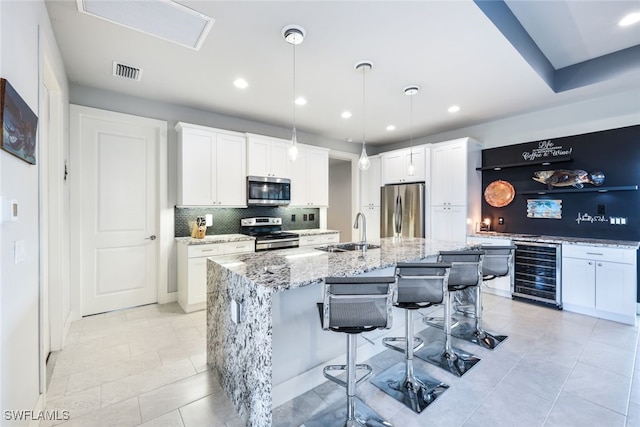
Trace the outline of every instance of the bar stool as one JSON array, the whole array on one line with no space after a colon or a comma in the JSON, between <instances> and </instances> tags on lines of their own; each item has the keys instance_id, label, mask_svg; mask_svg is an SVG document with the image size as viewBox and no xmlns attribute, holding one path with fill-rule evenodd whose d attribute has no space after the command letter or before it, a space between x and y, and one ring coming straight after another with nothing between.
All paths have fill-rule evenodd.
<instances>
[{"instance_id":1,"label":"bar stool","mask_svg":"<svg viewBox=\"0 0 640 427\"><path fill-rule=\"evenodd\" d=\"M328 365L323 370L324 377L346 388L347 404L340 404L320 414L304 423L305 427L356 426L392 426L356 396L356 386L369 377L373 369L367 364L356 364L357 335L363 332L390 328L392 319L392 305L395 286L395 277L326 277L325 283L323 303L318 304L323 329L347 334L346 365ZM346 372L346 381L342 380L332 373L336 371ZM364 375L357 379L357 371L365 371Z\"/></svg>"},{"instance_id":2,"label":"bar stool","mask_svg":"<svg viewBox=\"0 0 640 427\"><path fill-rule=\"evenodd\" d=\"M383 338L383 344L391 349L405 353L405 362L400 362L373 378L371 382L383 391L414 411L419 413L436 400L449 386L434 378L413 366L414 351L423 347L424 343L421 338L414 337L413 311L443 303L444 289L447 285L450 264L440 263L399 263L396 267L396 291L394 297L394 306L405 310L405 336Z\"/></svg>"},{"instance_id":3,"label":"bar stool","mask_svg":"<svg viewBox=\"0 0 640 427\"><path fill-rule=\"evenodd\" d=\"M461 322L458 327L454 328L452 332L453 336L479 345L485 348L493 350L502 342L507 339L507 335L497 335L484 330L482 316L482 289L479 287L476 292L472 306L472 311L463 311L469 316L475 318L475 327ZM499 277L512 276L513 261L515 246L511 245L502 246L482 245L481 249L484 253L482 260L482 283Z\"/></svg>"},{"instance_id":4,"label":"bar stool","mask_svg":"<svg viewBox=\"0 0 640 427\"><path fill-rule=\"evenodd\" d=\"M471 288L479 289L481 281L481 265L483 252L476 250L471 251L452 251L440 252L438 256L438 262L445 262L451 264L447 285L444 289L443 303L444 307L444 350L439 346L431 344L415 352L416 356L426 361L442 368L459 377L463 375L481 360L476 356L452 345L452 293ZM431 318L426 318L425 323L432 325Z\"/></svg>"}]
</instances>

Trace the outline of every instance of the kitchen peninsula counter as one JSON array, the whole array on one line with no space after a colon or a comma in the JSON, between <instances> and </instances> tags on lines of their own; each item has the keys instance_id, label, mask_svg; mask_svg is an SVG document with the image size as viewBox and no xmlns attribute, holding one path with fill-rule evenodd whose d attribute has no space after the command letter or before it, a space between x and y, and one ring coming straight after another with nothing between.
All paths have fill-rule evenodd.
<instances>
[{"instance_id":1,"label":"kitchen peninsula counter","mask_svg":"<svg viewBox=\"0 0 640 427\"><path fill-rule=\"evenodd\" d=\"M640 246L640 242L634 241L614 240L579 237L570 237L558 236L540 235L513 233L493 232L476 232L478 233L468 235L471 237L491 238L544 243L569 244L603 247L609 247L627 249L638 249Z\"/></svg>"},{"instance_id":2,"label":"kitchen peninsula counter","mask_svg":"<svg viewBox=\"0 0 640 427\"><path fill-rule=\"evenodd\" d=\"M326 276L391 275L397 262L424 260L435 257L439 251L461 249L467 245L463 242L432 241L420 238L382 238L378 249L369 249L363 258L361 251L330 253L310 248L287 249L221 257L208 260L207 309L207 364L217 374L225 391L248 426L270 426L273 402L282 403L283 399L279 390L298 388L295 392L304 393L309 372L344 353L344 337L321 329L316 303L322 300L322 282ZM395 321L400 328L402 322Z\"/></svg>"}]
</instances>

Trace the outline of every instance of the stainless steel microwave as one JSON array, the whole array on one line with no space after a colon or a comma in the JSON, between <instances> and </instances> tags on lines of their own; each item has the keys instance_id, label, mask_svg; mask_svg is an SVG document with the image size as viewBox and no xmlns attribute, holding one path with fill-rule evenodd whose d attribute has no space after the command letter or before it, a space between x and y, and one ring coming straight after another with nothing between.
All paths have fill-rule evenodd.
<instances>
[{"instance_id":1,"label":"stainless steel microwave","mask_svg":"<svg viewBox=\"0 0 640 427\"><path fill-rule=\"evenodd\" d=\"M247 176L247 204L250 206L282 206L290 204L291 184L290 179L284 178L269 177Z\"/></svg>"}]
</instances>

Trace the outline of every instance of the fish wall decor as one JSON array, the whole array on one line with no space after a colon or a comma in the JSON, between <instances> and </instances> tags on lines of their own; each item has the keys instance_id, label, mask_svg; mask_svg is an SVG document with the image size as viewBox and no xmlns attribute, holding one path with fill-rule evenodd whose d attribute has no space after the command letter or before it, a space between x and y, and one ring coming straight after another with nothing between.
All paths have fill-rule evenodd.
<instances>
[{"instance_id":1,"label":"fish wall decor","mask_svg":"<svg viewBox=\"0 0 640 427\"><path fill-rule=\"evenodd\" d=\"M555 187L565 187L572 186L576 188L583 188L585 183L591 184L595 186L600 186L604 183L605 179L604 173L600 171L596 171L589 173L583 170L549 170L545 171L535 171L532 179L543 184L547 184L549 190Z\"/></svg>"}]
</instances>

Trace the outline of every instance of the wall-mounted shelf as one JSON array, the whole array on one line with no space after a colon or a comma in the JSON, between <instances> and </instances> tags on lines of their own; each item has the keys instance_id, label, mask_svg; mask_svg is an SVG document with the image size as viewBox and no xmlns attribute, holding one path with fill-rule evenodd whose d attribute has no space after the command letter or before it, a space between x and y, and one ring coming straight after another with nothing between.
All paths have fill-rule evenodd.
<instances>
[{"instance_id":1,"label":"wall-mounted shelf","mask_svg":"<svg viewBox=\"0 0 640 427\"><path fill-rule=\"evenodd\" d=\"M579 188L556 189L533 190L523 191L518 192L518 194L525 195L544 195L562 193L568 193L591 192L599 192L603 193L613 191L638 191L638 185L632 185L630 186L599 187L593 187L578 189Z\"/></svg>"},{"instance_id":2,"label":"wall-mounted shelf","mask_svg":"<svg viewBox=\"0 0 640 427\"><path fill-rule=\"evenodd\" d=\"M561 157L556 157L548 159L542 159L535 161L519 162L517 163L501 164L489 166L485 166L476 168L476 170L500 170L502 169L519 167L541 165L546 166L553 163L568 162L572 161L572 158L569 156L565 156Z\"/></svg>"}]
</instances>

